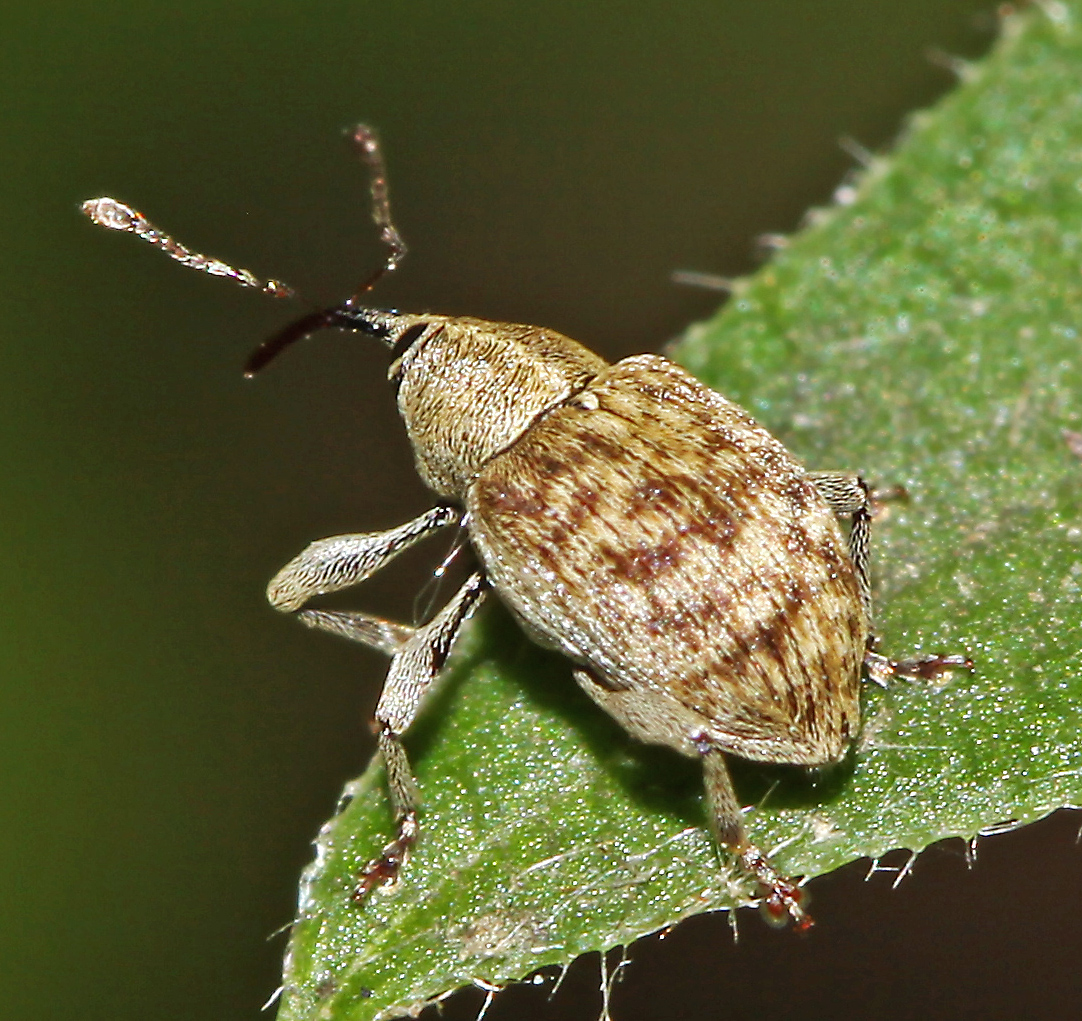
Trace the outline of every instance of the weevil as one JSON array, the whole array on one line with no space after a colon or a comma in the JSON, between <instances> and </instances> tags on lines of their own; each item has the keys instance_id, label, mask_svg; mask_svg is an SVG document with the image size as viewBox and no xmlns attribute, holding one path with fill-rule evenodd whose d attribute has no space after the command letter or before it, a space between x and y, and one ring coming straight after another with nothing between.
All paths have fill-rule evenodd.
<instances>
[{"instance_id":1,"label":"weevil","mask_svg":"<svg viewBox=\"0 0 1082 1021\"><path fill-rule=\"evenodd\" d=\"M891 674L925 676L970 663L957 655L896 662L874 653L868 571L869 489L856 473L807 471L785 447L742 409L663 356L645 353L610 364L577 342L550 329L445 315L404 313L367 307L360 299L382 275L394 269L407 250L391 219L382 156L374 133L362 124L351 137L370 170L374 218L389 253L384 264L344 303L300 317L260 346L247 363L250 376L290 344L324 327L370 336L390 349L389 376L422 479L438 498L431 509L396 529L336 536L314 542L278 572L267 589L272 606L320 629L350 638L390 655L392 661L373 717L397 832L359 876L356 898L397 880L420 831L418 793L402 741L466 621L491 593L506 605L532 639L567 656L580 687L631 735L702 761L708 818L717 841L756 885L768 920L811 925L800 883L782 874L748 835L726 757L813 767L839 762L859 730L862 667L879 682ZM416 542L454 524L464 528L479 564L448 603L422 626L408 626L367 614L310 608L312 598L360 584ZM187 265L281 297L292 289L188 250L122 202L102 197L82 206L98 224L134 233Z\"/></svg>"}]
</instances>

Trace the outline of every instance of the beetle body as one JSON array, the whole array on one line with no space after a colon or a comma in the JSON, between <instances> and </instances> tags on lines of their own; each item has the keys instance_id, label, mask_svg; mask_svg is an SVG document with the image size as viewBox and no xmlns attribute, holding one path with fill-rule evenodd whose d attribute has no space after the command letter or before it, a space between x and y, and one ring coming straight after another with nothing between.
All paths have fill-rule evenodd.
<instances>
[{"instance_id":1,"label":"beetle body","mask_svg":"<svg viewBox=\"0 0 1082 1021\"><path fill-rule=\"evenodd\" d=\"M785 448L745 412L664 357L644 354L612 364L552 330L472 319L394 313L348 306L337 310L333 325L377 337L393 351L389 372L421 477L446 502L398 530L320 540L284 568L268 589L271 603L315 625L383 648L395 657L375 716L402 831L366 872L364 891L394 875L416 835L416 801L399 737L411 722L459 627L491 587L535 639L572 659L578 684L633 736L703 760L713 828L761 884L776 913L806 923L797 886L779 875L746 835L723 755L812 766L838 761L859 729L859 683L870 631L866 570L867 492L855 475L807 473ZM453 522L463 523L482 567L436 619L415 631L362 615L304 609L311 597L359 582L427 532ZM848 540L838 525L837 512L853 516Z\"/></svg>"},{"instance_id":2,"label":"beetle body","mask_svg":"<svg viewBox=\"0 0 1082 1021\"><path fill-rule=\"evenodd\" d=\"M894 663L870 651L871 607L867 574L868 490L859 476L843 473L809 473L747 413L662 356L639 355L611 364L555 330L462 317L400 313L362 307L358 297L404 256L405 246L391 222L382 160L373 132L362 125L353 131L354 146L372 170L373 216L390 251L385 265L348 302L301 317L264 343L248 361L251 375L292 342L331 326L379 339L392 351L389 374L422 478L440 499L430 510L393 530L330 537L311 544L280 571L267 587L270 603L307 624L375 647L393 658L373 719L397 825L395 838L364 868L355 896L361 901L373 888L395 881L419 832L417 793L402 741L463 625L492 589L501 597L534 639L569 656L579 685L633 736L702 759L708 818L716 837L757 884L769 919L810 925L799 890L749 838L724 757L813 766L838 761L859 729L859 687L862 662L877 681L897 672L928 676L948 667L972 665L961 656ZM312 609L312 598L361 583L418 540L454 523L464 525L481 565L431 621L411 627L363 613ZM184 264L281 297L291 289L187 249L125 204L103 197L83 203L83 212L100 225L135 234ZM836 516L851 520L845 537Z\"/></svg>"}]
</instances>

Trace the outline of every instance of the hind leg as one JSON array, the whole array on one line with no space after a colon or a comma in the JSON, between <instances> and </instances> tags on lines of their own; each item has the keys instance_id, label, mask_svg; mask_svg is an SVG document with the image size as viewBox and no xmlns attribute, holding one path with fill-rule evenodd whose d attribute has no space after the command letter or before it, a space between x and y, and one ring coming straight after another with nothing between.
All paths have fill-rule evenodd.
<instances>
[{"instance_id":1,"label":"hind leg","mask_svg":"<svg viewBox=\"0 0 1082 1021\"><path fill-rule=\"evenodd\" d=\"M806 895L796 881L781 874L764 851L751 843L744 825L742 809L737 799L724 753L714 747L702 754L705 790L711 823L718 843L735 857L744 871L757 883L761 894L760 908L764 917L771 925L781 926L791 919L798 931L807 931L815 922L805 909Z\"/></svg>"},{"instance_id":2,"label":"hind leg","mask_svg":"<svg viewBox=\"0 0 1082 1021\"><path fill-rule=\"evenodd\" d=\"M761 905L764 915L771 924L780 925L790 918L802 931L814 924L802 905L807 898L796 882L782 875L763 851L751 843L743 823L743 813L735 793L724 753L701 734L698 715L675 701L652 692L616 687L588 669L578 668L573 675L583 690L631 735L647 743L666 745L689 756L699 756L703 765L707 813L711 829L719 845L734 856L743 871L757 884L762 895Z\"/></svg>"}]
</instances>

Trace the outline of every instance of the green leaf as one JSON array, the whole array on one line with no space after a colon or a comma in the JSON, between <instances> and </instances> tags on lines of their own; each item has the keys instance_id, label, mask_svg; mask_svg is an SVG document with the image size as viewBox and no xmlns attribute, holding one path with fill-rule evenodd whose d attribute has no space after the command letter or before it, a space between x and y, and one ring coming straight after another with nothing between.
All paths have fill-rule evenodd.
<instances>
[{"instance_id":1,"label":"green leaf","mask_svg":"<svg viewBox=\"0 0 1082 1021\"><path fill-rule=\"evenodd\" d=\"M738 764L737 781L753 835L789 874L817 875L853 859L1032 819L1082 799L1082 765L1075 722L1082 716L1082 465L1062 431L1082 431L1080 340L1082 301L1082 0L1008 18L998 48L937 109L914 117L896 153L871 165L757 276L741 283L721 316L691 330L674 354L711 384L742 403L812 467L856 469L882 484L903 484L911 495L875 522L874 554L882 647L890 653L967 652L977 661L973 675L956 674L942 686L902 685L866 692L865 728L850 763L815 782L798 770ZM425 800L424 836L396 893L375 893L362 908L349 900L357 873L393 832L380 769L372 768L346 790L353 800L325 826L306 876L287 959L280 1019L393 1017L473 980L501 984L587 952L628 942L692 913L731 906L747 899L703 830L697 764L629 740L574 687L568 664L532 646L497 606L490 606L467 635L446 681L408 742Z\"/></svg>"}]
</instances>

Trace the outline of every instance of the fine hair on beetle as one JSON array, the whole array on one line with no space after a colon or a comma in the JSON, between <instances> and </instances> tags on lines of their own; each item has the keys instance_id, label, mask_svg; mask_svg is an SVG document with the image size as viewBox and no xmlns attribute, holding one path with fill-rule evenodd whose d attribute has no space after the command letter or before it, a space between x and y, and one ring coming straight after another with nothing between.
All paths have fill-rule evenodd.
<instances>
[{"instance_id":1,"label":"fine hair on beetle","mask_svg":"<svg viewBox=\"0 0 1082 1021\"><path fill-rule=\"evenodd\" d=\"M360 124L350 139L370 172L373 216L388 256L345 302L300 316L260 345L246 363L251 377L294 342L331 326L375 338L389 348L389 375L422 479L437 497L429 511L391 530L333 536L312 543L278 572L267 588L269 603L312 627L362 643L392 657L373 720L394 814L395 835L359 874L354 898L361 903L374 889L409 880L405 866L420 833L419 796L402 740L436 679L463 625L491 593L499 597L533 640L570 658L576 683L633 737L698 759L703 766L706 815L718 843L754 888L766 919L806 930L812 923L801 881L783 874L749 835L726 758L817 768L841 761L859 732L861 674L883 684L893 676L924 678L971 663L961 655L894 661L874 652L868 565L870 499L867 484L851 471L810 472L746 412L662 355L635 355L612 364L555 330L458 316L404 313L367 307L361 299L407 252L391 217L383 158L374 131ZM432 619L413 627L366 613L312 608L311 599L364 582L411 545L452 524L464 528L479 565ZM81 206L94 223L139 236L185 265L279 297L293 296L292 288L187 249L126 204L101 197Z\"/></svg>"}]
</instances>

